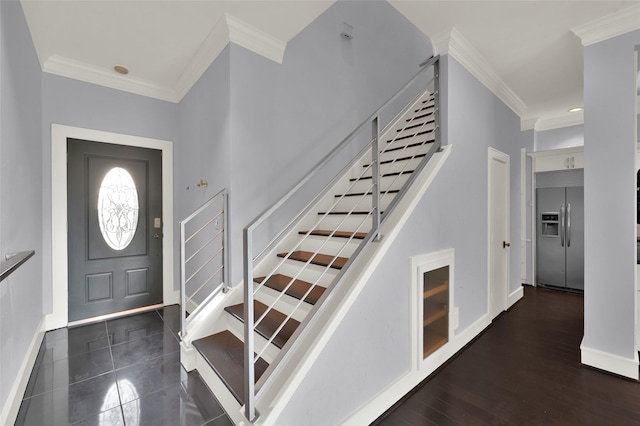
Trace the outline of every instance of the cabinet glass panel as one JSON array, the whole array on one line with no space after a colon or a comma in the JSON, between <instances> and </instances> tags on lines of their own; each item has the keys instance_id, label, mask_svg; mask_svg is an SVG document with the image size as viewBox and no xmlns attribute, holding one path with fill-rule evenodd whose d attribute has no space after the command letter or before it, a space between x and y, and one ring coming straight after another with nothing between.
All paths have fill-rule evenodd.
<instances>
[{"instance_id":1,"label":"cabinet glass panel","mask_svg":"<svg viewBox=\"0 0 640 426\"><path fill-rule=\"evenodd\" d=\"M423 273L423 358L425 358L442 346L448 342L449 318L449 266L446 266Z\"/></svg>"}]
</instances>

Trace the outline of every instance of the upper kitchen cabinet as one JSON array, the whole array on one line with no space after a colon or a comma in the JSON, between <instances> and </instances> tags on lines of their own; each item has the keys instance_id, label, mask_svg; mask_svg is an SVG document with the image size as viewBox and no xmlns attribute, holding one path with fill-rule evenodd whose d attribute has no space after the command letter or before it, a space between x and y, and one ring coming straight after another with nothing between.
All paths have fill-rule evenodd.
<instances>
[{"instance_id":1,"label":"upper kitchen cabinet","mask_svg":"<svg viewBox=\"0 0 640 426\"><path fill-rule=\"evenodd\" d=\"M584 169L584 147L581 146L577 147L535 152L527 154L533 159L533 173L573 169Z\"/></svg>"}]
</instances>

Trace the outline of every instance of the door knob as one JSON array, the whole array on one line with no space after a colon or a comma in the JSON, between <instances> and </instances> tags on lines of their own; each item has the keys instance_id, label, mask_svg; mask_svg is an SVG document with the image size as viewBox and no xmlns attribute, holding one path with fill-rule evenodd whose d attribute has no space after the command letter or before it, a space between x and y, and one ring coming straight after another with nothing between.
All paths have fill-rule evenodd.
<instances>
[{"instance_id":1,"label":"door knob","mask_svg":"<svg viewBox=\"0 0 640 426\"><path fill-rule=\"evenodd\" d=\"M510 243L509 243L505 241L503 241L503 248L505 248L510 247Z\"/></svg>"}]
</instances>

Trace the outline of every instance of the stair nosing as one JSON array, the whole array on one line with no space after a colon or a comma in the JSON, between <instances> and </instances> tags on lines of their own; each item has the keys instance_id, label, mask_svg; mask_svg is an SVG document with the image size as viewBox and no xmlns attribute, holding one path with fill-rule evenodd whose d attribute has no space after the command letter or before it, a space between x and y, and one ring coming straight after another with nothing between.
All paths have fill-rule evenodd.
<instances>
[{"instance_id":1,"label":"stair nosing","mask_svg":"<svg viewBox=\"0 0 640 426\"><path fill-rule=\"evenodd\" d=\"M291 297L302 301L311 305L315 305L323 293L327 289L317 284L313 284L303 280L293 278L283 274L274 274L265 282L264 281L266 277L254 277L254 282L260 283L264 283L263 285L273 290L281 293L284 291L285 294ZM282 276L286 280L290 281L293 280L294 282L286 285L281 288L270 282L277 276ZM293 287L297 284L299 286L308 286L309 288L313 287L311 291L306 290L303 292L308 293L304 299L301 299L305 294L299 295L293 291ZM315 293L320 292L317 296L313 293L316 289ZM284 290L283 289L288 286L285 292ZM323 289L321 290L316 290L317 289Z\"/></svg>"},{"instance_id":2,"label":"stair nosing","mask_svg":"<svg viewBox=\"0 0 640 426\"><path fill-rule=\"evenodd\" d=\"M287 258L287 260L299 261L325 267L329 267L333 269L341 269L346 263L349 259L344 257L328 255L327 254L319 253L314 254L314 253L301 250L297 250L288 254L287 252L282 253L278 253L277 256L283 258ZM300 253L311 254L314 256L310 259L303 260L292 257L296 253ZM321 262L315 259L319 256L324 256L333 258L330 263L325 262ZM336 265L336 261L344 262L343 266Z\"/></svg>"},{"instance_id":3,"label":"stair nosing","mask_svg":"<svg viewBox=\"0 0 640 426\"><path fill-rule=\"evenodd\" d=\"M271 343L278 348L282 349L288 340L290 336L285 338L281 334L286 326L280 329L280 331L273 338L266 332L266 325L263 320L258 326L254 327L254 331L264 338L268 341L271 339ZM232 315L244 324L244 320L243 315L240 315L231 309L241 306L242 311L244 303L229 306L224 307L225 311ZM291 322L297 323L296 328L300 325L300 322L291 317L287 320L285 324ZM258 300L254 300L254 306L257 304L261 305L268 309L268 306ZM287 315L273 308L270 311L278 313L282 315L286 318ZM262 314L259 315L255 314L255 306L254 309L254 319L257 320ZM284 340L284 342L278 342L279 338ZM278 327L283 324L281 322Z\"/></svg>"}]
</instances>

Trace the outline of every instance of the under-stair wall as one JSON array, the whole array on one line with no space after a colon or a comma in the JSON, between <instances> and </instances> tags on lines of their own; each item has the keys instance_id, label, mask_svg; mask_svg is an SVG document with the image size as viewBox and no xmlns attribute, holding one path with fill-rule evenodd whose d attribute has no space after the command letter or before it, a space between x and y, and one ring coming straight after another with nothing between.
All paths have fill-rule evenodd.
<instances>
[{"instance_id":1,"label":"under-stair wall","mask_svg":"<svg viewBox=\"0 0 640 426\"><path fill-rule=\"evenodd\" d=\"M449 158L367 282L353 305L273 424L284 425L368 424L422 379L421 372L412 371L411 334L410 299L411 283L409 257L449 248L455 248L455 271L454 306L459 309L459 325L452 340L453 347L460 348L490 323L487 311L487 148L491 146L511 155L511 239L516 242L519 238L519 185L520 124L517 116L454 59L444 55L441 59L441 84L443 143L452 145ZM520 271L512 263L520 261L519 254L512 246L510 276L510 303L517 301Z\"/></svg>"}]
</instances>

